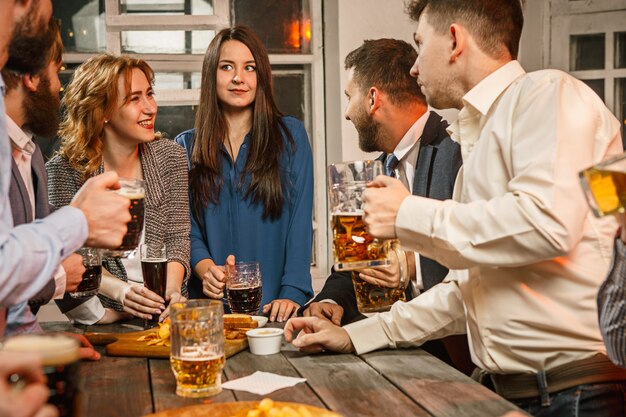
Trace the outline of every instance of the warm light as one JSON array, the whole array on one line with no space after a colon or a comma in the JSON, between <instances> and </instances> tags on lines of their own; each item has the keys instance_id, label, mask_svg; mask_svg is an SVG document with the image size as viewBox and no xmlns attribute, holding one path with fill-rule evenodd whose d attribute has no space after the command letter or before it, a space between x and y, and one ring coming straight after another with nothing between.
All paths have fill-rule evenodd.
<instances>
[{"instance_id":1,"label":"warm light","mask_svg":"<svg viewBox=\"0 0 626 417\"><path fill-rule=\"evenodd\" d=\"M311 30L311 23L310 19L303 20L305 21L296 20L288 23L287 38L286 44L290 47L296 49L301 49L303 46L301 42L306 43L305 47L307 47L311 40L312 35Z\"/></svg>"}]
</instances>

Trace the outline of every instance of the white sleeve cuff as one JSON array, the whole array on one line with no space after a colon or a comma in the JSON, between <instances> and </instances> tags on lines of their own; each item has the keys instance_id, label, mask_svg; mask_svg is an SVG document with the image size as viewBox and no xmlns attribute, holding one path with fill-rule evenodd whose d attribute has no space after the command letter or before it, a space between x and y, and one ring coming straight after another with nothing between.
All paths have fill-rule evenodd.
<instances>
[{"instance_id":1,"label":"white sleeve cuff","mask_svg":"<svg viewBox=\"0 0 626 417\"><path fill-rule=\"evenodd\" d=\"M423 290L424 289L422 276L421 273L420 257L419 253L415 252L413 252L413 253L415 260L415 276L413 280L411 281L414 290L418 290L419 294L419 290Z\"/></svg>"},{"instance_id":2,"label":"white sleeve cuff","mask_svg":"<svg viewBox=\"0 0 626 417\"><path fill-rule=\"evenodd\" d=\"M93 296L85 302L64 314L74 322L86 325L91 325L96 323L105 315L105 310L97 296Z\"/></svg>"},{"instance_id":3,"label":"white sleeve cuff","mask_svg":"<svg viewBox=\"0 0 626 417\"><path fill-rule=\"evenodd\" d=\"M55 291L52 299L62 299L64 295L66 287L66 273L63 267L59 266L54 276L55 286Z\"/></svg>"}]
</instances>

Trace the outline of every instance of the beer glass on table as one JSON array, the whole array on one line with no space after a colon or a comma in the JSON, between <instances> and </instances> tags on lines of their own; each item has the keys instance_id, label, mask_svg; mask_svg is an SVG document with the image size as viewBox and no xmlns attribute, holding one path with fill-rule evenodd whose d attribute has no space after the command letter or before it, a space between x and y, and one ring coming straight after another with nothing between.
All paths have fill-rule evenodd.
<instances>
[{"instance_id":1,"label":"beer glass on table","mask_svg":"<svg viewBox=\"0 0 626 417\"><path fill-rule=\"evenodd\" d=\"M100 250L93 248L83 247L76 252L81 255L83 259L83 264L86 269L82 276L82 280L79 285L76 291L68 294L73 298L78 298L89 297L97 295L100 286L102 274L101 255Z\"/></svg>"},{"instance_id":2,"label":"beer glass on table","mask_svg":"<svg viewBox=\"0 0 626 417\"><path fill-rule=\"evenodd\" d=\"M80 359L78 341L74 338L59 334L26 334L8 338L3 343L3 351L36 353L42 357L43 365L43 371L46 377L49 390L48 403L53 405L58 409L60 417L71 417L80 415L79 407L80 403L79 396L79 375L78 370ZM19 374L14 381L16 387L19 387Z\"/></svg>"},{"instance_id":3,"label":"beer glass on table","mask_svg":"<svg viewBox=\"0 0 626 417\"><path fill-rule=\"evenodd\" d=\"M253 315L258 312L261 304L262 289L261 274L259 262L237 262L233 268L227 267L226 276L226 293L228 304L232 313L236 313Z\"/></svg>"},{"instance_id":4,"label":"beer glass on table","mask_svg":"<svg viewBox=\"0 0 626 417\"><path fill-rule=\"evenodd\" d=\"M333 235L334 268L338 271L354 271L352 275L359 311L364 312L384 311L389 309L395 301L404 300L404 289L380 287L360 280L358 270L374 267L387 266L391 264L390 254L395 250L397 256L404 262L404 253L399 247L399 241L391 239L383 240L372 237L368 232L363 220L362 195L368 183L383 173L382 162L377 160L344 162L333 164L328 167L328 184L330 207L331 228ZM401 267L401 282L406 282L406 272Z\"/></svg>"},{"instance_id":5,"label":"beer glass on table","mask_svg":"<svg viewBox=\"0 0 626 417\"><path fill-rule=\"evenodd\" d=\"M589 205L595 216L598 217L616 213L624 213L626 209L626 153L599 163L580 172L579 177Z\"/></svg>"},{"instance_id":6,"label":"beer glass on table","mask_svg":"<svg viewBox=\"0 0 626 417\"><path fill-rule=\"evenodd\" d=\"M216 300L192 300L194 302L173 304L170 311L171 315L171 347L170 362L176 381L176 394L183 397L199 398L218 394L221 390L221 374L225 361L223 319L223 303Z\"/></svg>"},{"instance_id":7,"label":"beer glass on table","mask_svg":"<svg viewBox=\"0 0 626 417\"><path fill-rule=\"evenodd\" d=\"M165 244L159 243L145 243L140 245L140 256L144 286L164 299L166 290L167 280L167 265L168 261L166 248ZM147 326L153 326L158 323L159 315L153 313L152 319L148 321Z\"/></svg>"},{"instance_id":8,"label":"beer glass on table","mask_svg":"<svg viewBox=\"0 0 626 417\"><path fill-rule=\"evenodd\" d=\"M134 254L141 239L144 223L145 201L145 184L143 180L139 179L119 178L120 188L116 192L130 199L130 203L129 210L131 215L131 219L127 226L128 230L124 237L121 245L117 248L112 250L108 249L102 250L103 256L116 257L120 257L125 258L132 254Z\"/></svg>"}]
</instances>

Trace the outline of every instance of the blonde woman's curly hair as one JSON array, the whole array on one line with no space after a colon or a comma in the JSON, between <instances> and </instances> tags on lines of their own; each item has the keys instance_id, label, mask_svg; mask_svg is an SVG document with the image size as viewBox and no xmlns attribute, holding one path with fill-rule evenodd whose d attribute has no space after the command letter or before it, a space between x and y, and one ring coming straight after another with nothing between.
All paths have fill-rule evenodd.
<instances>
[{"instance_id":1,"label":"blonde woman's curly hair","mask_svg":"<svg viewBox=\"0 0 626 417\"><path fill-rule=\"evenodd\" d=\"M110 118L115 109L118 98L118 78L123 75L125 83L126 92L124 105L130 98L129 94L131 86L132 70L138 68L145 74L150 84L154 84L154 72L146 62L140 59L124 56L114 56L107 54L102 54L91 58L77 68L65 91L62 103L65 110L64 118L60 125L59 136L63 139L58 153L67 159L72 166L84 175L85 179L91 177L101 165L103 149L102 136L106 119Z\"/></svg>"}]
</instances>

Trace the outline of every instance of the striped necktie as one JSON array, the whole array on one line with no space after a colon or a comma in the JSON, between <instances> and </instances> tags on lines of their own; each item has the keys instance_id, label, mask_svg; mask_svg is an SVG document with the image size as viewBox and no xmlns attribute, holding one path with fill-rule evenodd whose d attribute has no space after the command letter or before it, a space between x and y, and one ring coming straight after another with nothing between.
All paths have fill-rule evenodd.
<instances>
[{"instance_id":1,"label":"striped necktie","mask_svg":"<svg viewBox=\"0 0 626 417\"><path fill-rule=\"evenodd\" d=\"M387 155L384 165L384 171L385 175L395 178L396 178L396 174L395 170L398 165L399 161L396 156L392 153Z\"/></svg>"}]
</instances>

